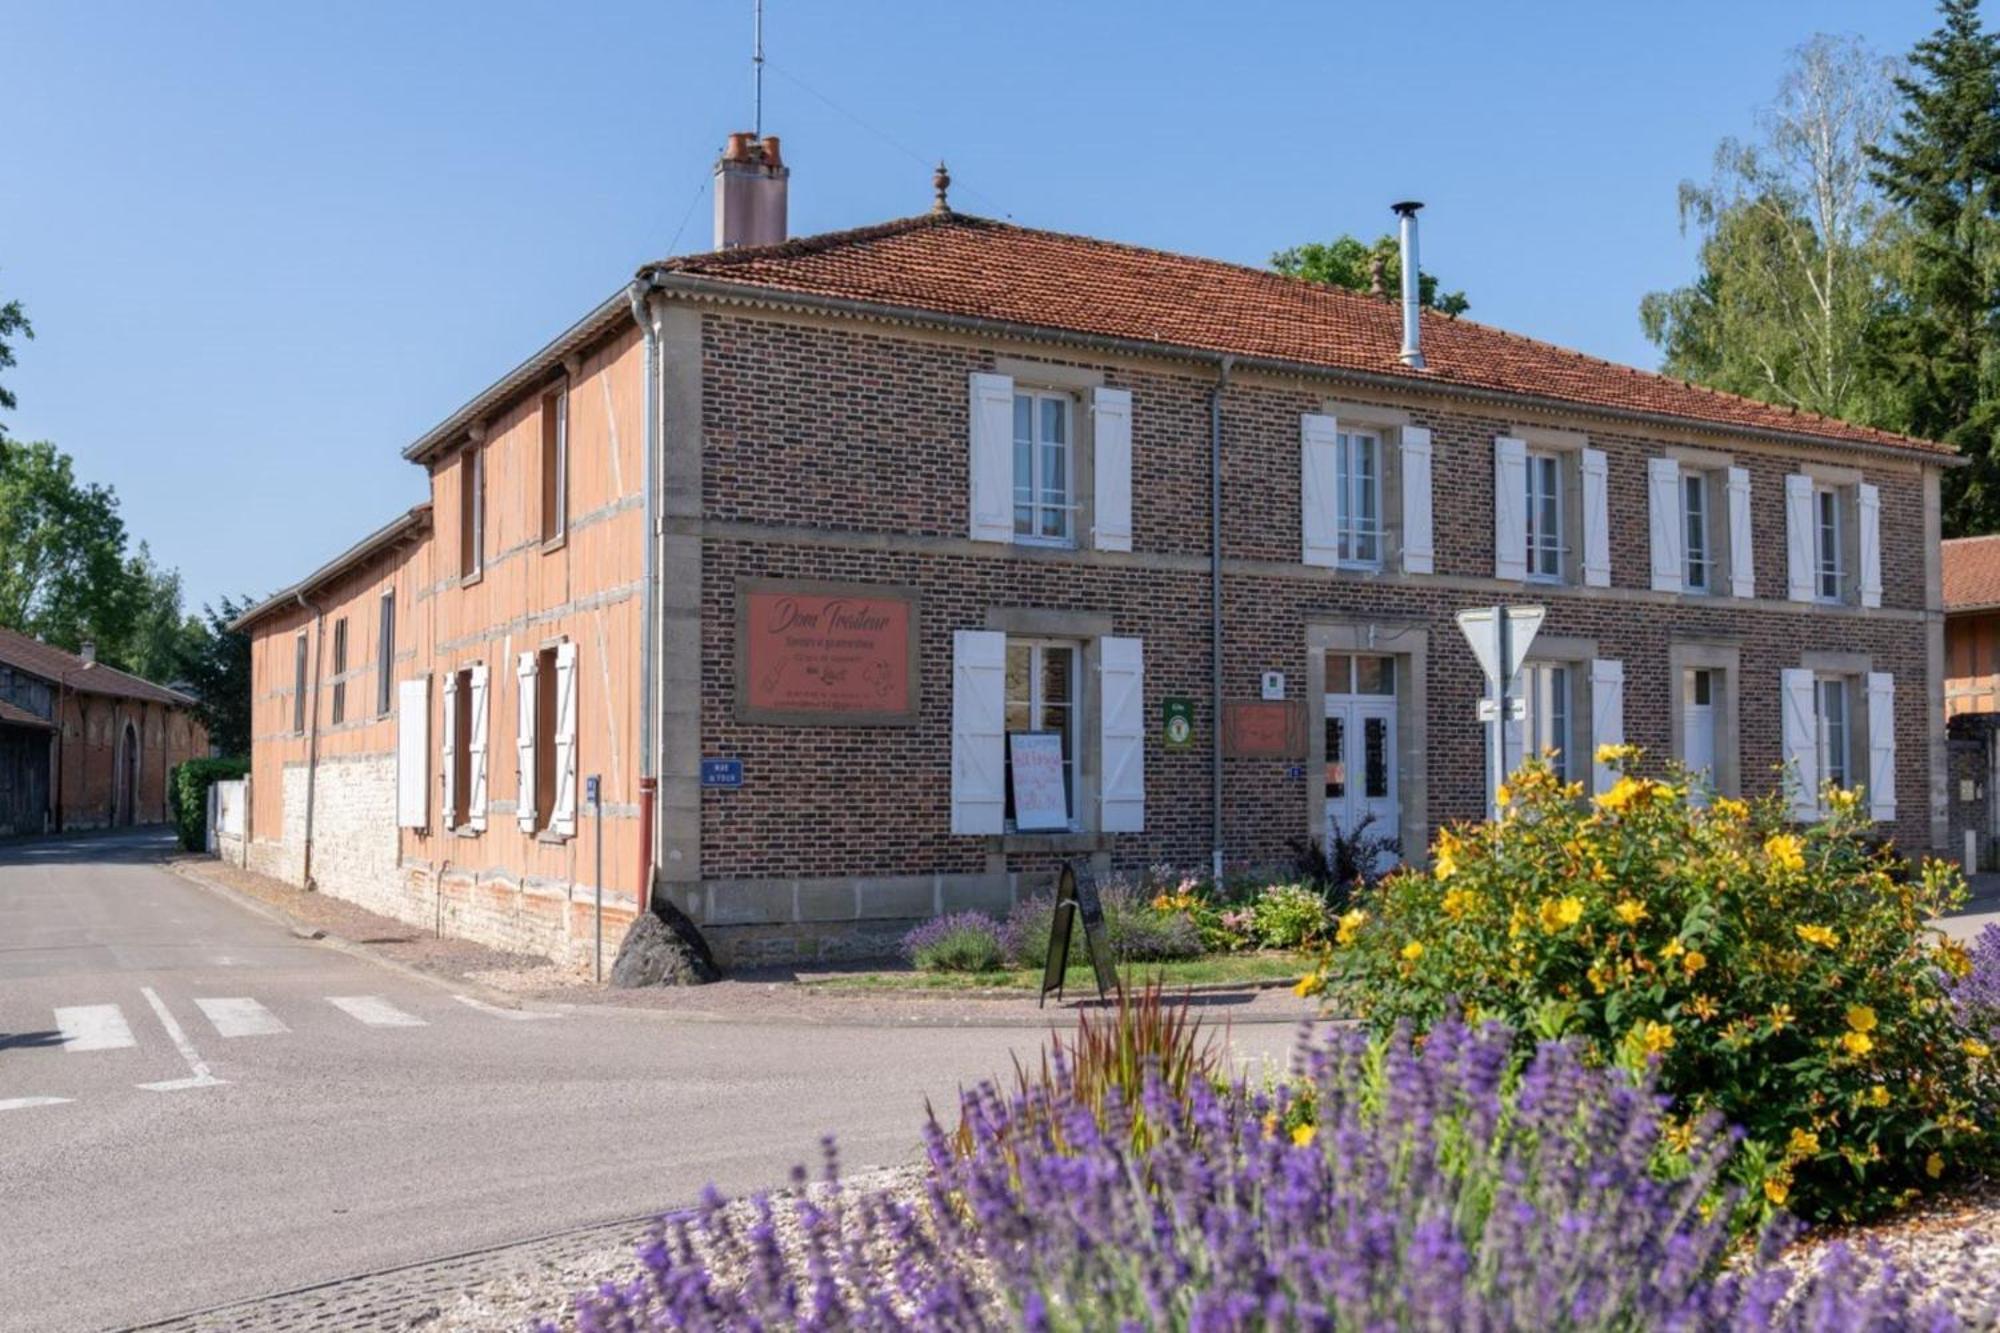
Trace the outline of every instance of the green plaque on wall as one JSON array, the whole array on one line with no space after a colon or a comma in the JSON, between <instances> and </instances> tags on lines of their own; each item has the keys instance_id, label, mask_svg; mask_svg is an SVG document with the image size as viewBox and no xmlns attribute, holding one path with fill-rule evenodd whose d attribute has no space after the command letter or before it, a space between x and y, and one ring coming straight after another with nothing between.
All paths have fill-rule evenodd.
<instances>
[{"instance_id":1,"label":"green plaque on wall","mask_svg":"<svg viewBox=\"0 0 2000 1333\"><path fill-rule=\"evenodd\" d=\"M1191 699L1170 697L1163 700L1163 736L1165 748L1169 750L1185 750L1191 747L1193 740L1193 709Z\"/></svg>"}]
</instances>

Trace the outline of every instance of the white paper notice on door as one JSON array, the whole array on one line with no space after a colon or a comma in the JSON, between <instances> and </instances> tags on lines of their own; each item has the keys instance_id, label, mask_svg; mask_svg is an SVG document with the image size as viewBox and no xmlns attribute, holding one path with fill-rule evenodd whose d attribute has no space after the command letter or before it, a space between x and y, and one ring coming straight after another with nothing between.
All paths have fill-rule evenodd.
<instances>
[{"instance_id":1,"label":"white paper notice on door","mask_svg":"<svg viewBox=\"0 0 2000 1333\"><path fill-rule=\"evenodd\" d=\"M1020 831L1066 830L1070 826L1061 737L1057 732L1009 732L1009 761L1014 800L1015 828Z\"/></svg>"}]
</instances>

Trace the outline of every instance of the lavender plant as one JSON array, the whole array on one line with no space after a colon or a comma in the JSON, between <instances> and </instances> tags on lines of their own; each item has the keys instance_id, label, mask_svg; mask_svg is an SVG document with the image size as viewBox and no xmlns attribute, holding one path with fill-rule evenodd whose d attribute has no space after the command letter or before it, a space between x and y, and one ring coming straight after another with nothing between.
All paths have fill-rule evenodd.
<instances>
[{"instance_id":1,"label":"lavender plant","mask_svg":"<svg viewBox=\"0 0 2000 1333\"><path fill-rule=\"evenodd\" d=\"M999 923L978 911L966 911L933 918L911 929L900 942L903 956L921 971L982 972L1000 968L1005 960Z\"/></svg>"},{"instance_id":2,"label":"lavender plant","mask_svg":"<svg viewBox=\"0 0 2000 1333\"><path fill-rule=\"evenodd\" d=\"M1952 1002L1957 1023L1971 1038L1993 1045L2000 1045L2000 925L1989 924L1974 940L1970 948L1945 954Z\"/></svg>"},{"instance_id":3,"label":"lavender plant","mask_svg":"<svg viewBox=\"0 0 2000 1333\"><path fill-rule=\"evenodd\" d=\"M1106 938L1115 957L1123 961L1157 961L1198 957L1204 951L1200 931L1185 912L1157 909L1145 887L1119 879L1103 884L1099 894L1105 917ZM1018 967L1042 968L1049 949L1054 911L1054 897L1034 897L1021 900L1010 913L1002 932L1008 958Z\"/></svg>"},{"instance_id":4,"label":"lavender plant","mask_svg":"<svg viewBox=\"0 0 2000 1333\"><path fill-rule=\"evenodd\" d=\"M1720 1179L1733 1137L1714 1122L1673 1123L1649 1082L1584 1063L1582 1046L1546 1043L1515 1073L1510 1032L1442 1020L1421 1043L1339 1030L1301 1044L1297 1090L1195 1084L1183 1099L1153 1079L1135 1109L1115 1106L1102 1122L1057 1082L1006 1097L988 1085L964 1098L974 1148L961 1155L934 1125L927 1135L930 1169L921 1200L828 1191L797 1203L794 1236L785 1239L773 1204L758 1200L741 1219L712 1196L697 1213L665 1222L633 1278L577 1298L579 1330L767 1328L1121 1330L1785 1329L1806 1333L1951 1329L1955 1322L1888 1267L1838 1247L1803 1281L1775 1263L1776 1231L1757 1254L1728 1271L1730 1201ZM1136 1145L1128 1119L1141 1111L1155 1132Z\"/></svg>"}]
</instances>

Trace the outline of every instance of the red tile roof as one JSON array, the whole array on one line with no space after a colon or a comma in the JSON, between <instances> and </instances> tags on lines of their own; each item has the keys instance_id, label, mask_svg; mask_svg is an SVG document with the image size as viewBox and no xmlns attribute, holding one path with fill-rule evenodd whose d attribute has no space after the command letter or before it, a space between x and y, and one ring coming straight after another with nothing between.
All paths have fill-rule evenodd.
<instances>
[{"instance_id":1,"label":"red tile roof","mask_svg":"<svg viewBox=\"0 0 2000 1333\"><path fill-rule=\"evenodd\" d=\"M87 665L81 657L10 629L0 628L0 662L53 682L59 682L72 692L135 699L186 707L196 702L189 696L101 663Z\"/></svg>"},{"instance_id":2,"label":"red tile roof","mask_svg":"<svg viewBox=\"0 0 2000 1333\"><path fill-rule=\"evenodd\" d=\"M649 266L648 273L685 275L812 297L834 298L1317 367L1325 367L1687 420L1692 423L1950 455L1949 447L1703 388L1464 320L1423 312L1424 371L1402 364L1400 304L1238 265L948 213L927 215L762 247L682 257Z\"/></svg>"},{"instance_id":3,"label":"red tile roof","mask_svg":"<svg viewBox=\"0 0 2000 1333\"><path fill-rule=\"evenodd\" d=\"M1944 607L1948 612L2000 607L2000 534L1947 540L1942 543L1942 591Z\"/></svg>"}]
</instances>

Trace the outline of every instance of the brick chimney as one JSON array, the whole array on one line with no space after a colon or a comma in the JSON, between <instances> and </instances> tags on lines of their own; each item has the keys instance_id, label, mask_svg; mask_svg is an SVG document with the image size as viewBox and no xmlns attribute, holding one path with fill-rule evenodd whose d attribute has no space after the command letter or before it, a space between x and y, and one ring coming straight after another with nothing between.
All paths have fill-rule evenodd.
<instances>
[{"instance_id":1,"label":"brick chimney","mask_svg":"<svg viewBox=\"0 0 2000 1333\"><path fill-rule=\"evenodd\" d=\"M719 250L781 243L787 239L787 197L789 170L782 162L777 136L765 136L760 140L748 132L731 133L727 146L714 168L714 248Z\"/></svg>"},{"instance_id":2,"label":"brick chimney","mask_svg":"<svg viewBox=\"0 0 2000 1333\"><path fill-rule=\"evenodd\" d=\"M95 665L97 656L97 646L94 640L84 639L80 645L79 655L85 667Z\"/></svg>"}]
</instances>

